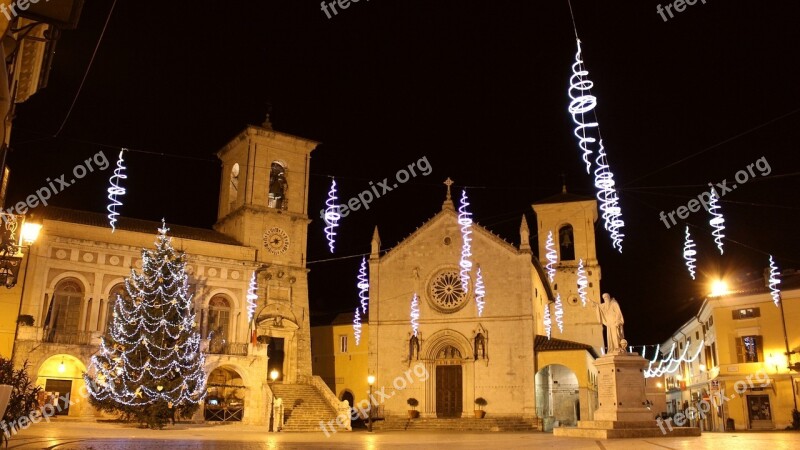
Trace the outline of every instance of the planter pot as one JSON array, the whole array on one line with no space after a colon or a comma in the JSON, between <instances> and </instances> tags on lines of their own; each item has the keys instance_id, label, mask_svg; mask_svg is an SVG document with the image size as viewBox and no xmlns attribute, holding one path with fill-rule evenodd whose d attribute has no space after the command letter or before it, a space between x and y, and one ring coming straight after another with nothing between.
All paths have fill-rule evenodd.
<instances>
[{"instance_id":1,"label":"planter pot","mask_svg":"<svg viewBox=\"0 0 800 450\"><path fill-rule=\"evenodd\" d=\"M481 419L485 417L486 412L483 410L474 410L474 417L477 418Z\"/></svg>"},{"instance_id":2,"label":"planter pot","mask_svg":"<svg viewBox=\"0 0 800 450\"><path fill-rule=\"evenodd\" d=\"M5 413L7 407L9 402L10 397L12 390L12 386L8 385L0 385L0 418L2 418Z\"/></svg>"},{"instance_id":3,"label":"planter pot","mask_svg":"<svg viewBox=\"0 0 800 450\"><path fill-rule=\"evenodd\" d=\"M415 410L408 410L408 415L410 419L415 419L419 417L419 411Z\"/></svg>"}]
</instances>

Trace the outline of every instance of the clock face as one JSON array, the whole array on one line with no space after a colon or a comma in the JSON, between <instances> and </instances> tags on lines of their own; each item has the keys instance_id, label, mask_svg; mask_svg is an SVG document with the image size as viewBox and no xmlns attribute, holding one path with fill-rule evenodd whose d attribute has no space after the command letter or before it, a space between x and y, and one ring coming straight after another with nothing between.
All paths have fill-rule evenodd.
<instances>
[{"instance_id":1,"label":"clock face","mask_svg":"<svg viewBox=\"0 0 800 450\"><path fill-rule=\"evenodd\" d=\"M265 231L264 236L264 247L271 253L275 255L283 254L288 249L289 243L289 236L284 230L278 227L273 227Z\"/></svg>"}]
</instances>

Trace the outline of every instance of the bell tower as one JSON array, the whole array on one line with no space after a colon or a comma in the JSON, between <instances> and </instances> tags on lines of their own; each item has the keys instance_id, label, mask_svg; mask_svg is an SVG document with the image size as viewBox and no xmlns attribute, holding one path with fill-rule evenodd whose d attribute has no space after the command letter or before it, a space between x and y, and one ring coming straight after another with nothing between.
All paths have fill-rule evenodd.
<instances>
[{"instance_id":1,"label":"bell tower","mask_svg":"<svg viewBox=\"0 0 800 450\"><path fill-rule=\"evenodd\" d=\"M598 220L597 203L595 199L568 193L564 185L561 193L542 200L532 205L537 217L538 256L542 266L546 267L548 263L546 246L549 234L552 233L554 245L557 254L556 273L551 285L554 295L560 294L564 312L564 330L561 334L553 321L552 337L591 345L600 355L600 349L605 345L602 327L596 308L590 299L600 300L600 289L601 269L597 260L594 224ZM578 270L581 260L585 272L587 301L584 307L578 291Z\"/></svg>"},{"instance_id":2,"label":"bell tower","mask_svg":"<svg viewBox=\"0 0 800 450\"><path fill-rule=\"evenodd\" d=\"M255 320L258 339L267 342L271 351L281 351L280 355L270 355L270 370L278 369L281 381L290 383L300 381L311 374L309 307L306 260L307 248L307 229L310 222L307 214L310 155L319 143L274 130L268 117L261 126L250 125L216 153L222 164L222 171L217 221L214 229L235 239L243 245L257 249L256 263L262 267L258 272L259 297Z\"/></svg>"}]
</instances>

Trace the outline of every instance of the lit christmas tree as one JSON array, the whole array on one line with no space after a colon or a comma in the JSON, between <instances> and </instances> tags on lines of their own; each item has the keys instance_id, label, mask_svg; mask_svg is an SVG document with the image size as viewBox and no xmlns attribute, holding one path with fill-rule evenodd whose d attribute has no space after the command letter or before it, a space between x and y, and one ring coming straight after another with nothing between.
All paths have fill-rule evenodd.
<instances>
[{"instance_id":1,"label":"lit christmas tree","mask_svg":"<svg viewBox=\"0 0 800 450\"><path fill-rule=\"evenodd\" d=\"M168 230L163 224L157 237L155 250L142 250L142 272L131 269L131 276L125 279L125 293L114 300L113 320L108 332L102 339L99 353L92 358L89 370L84 376L90 395L89 400L92 405L106 412L117 413L153 428L161 428L170 421L191 416L198 408L206 393L205 357L200 350L200 336L194 317L191 295L187 293L186 256L181 252L176 252L166 234Z\"/></svg>"}]
</instances>

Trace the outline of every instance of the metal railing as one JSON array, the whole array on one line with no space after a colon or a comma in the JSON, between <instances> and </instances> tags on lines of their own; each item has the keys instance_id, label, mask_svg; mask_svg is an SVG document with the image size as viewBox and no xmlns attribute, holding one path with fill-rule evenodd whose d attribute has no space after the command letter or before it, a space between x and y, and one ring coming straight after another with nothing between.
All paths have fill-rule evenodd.
<instances>
[{"instance_id":1,"label":"metal railing","mask_svg":"<svg viewBox=\"0 0 800 450\"><path fill-rule=\"evenodd\" d=\"M43 342L52 343L72 345L91 345L92 333L91 331L66 331L62 330L45 328L43 335Z\"/></svg>"},{"instance_id":2,"label":"metal railing","mask_svg":"<svg viewBox=\"0 0 800 450\"><path fill-rule=\"evenodd\" d=\"M237 356L247 356L248 352L248 343L221 343L217 344L211 343L208 347L207 354L219 354Z\"/></svg>"}]
</instances>

